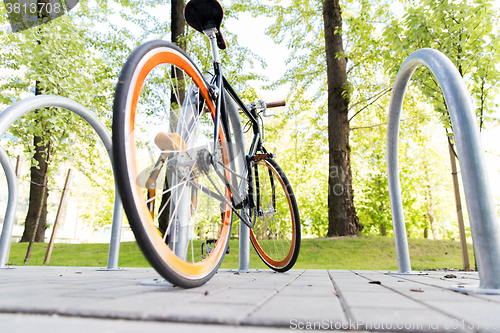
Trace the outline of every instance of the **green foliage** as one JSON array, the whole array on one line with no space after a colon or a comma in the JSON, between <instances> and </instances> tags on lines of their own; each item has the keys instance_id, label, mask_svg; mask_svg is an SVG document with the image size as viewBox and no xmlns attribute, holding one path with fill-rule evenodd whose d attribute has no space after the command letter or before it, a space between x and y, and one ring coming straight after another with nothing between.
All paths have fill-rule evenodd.
<instances>
[{"instance_id":1,"label":"green foliage","mask_svg":"<svg viewBox=\"0 0 500 333\"><path fill-rule=\"evenodd\" d=\"M110 113L112 92L114 87L112 72L105 58L98 57L92 50L92 43L87 39L88 29L78 24L73 16L65 15L46 24L18 33L5 33L0 36L4 48L0 56L0 65L7 70L2 78L0 86L1 91L0 102L5 106L34 94L36 88L39 93L57 95L72 99L93 111L105 124L110 125L111 117ZM45 145L50 143L51 151L49 174L49 184L53 184L52 176L56 173L59 167L67 162L77 166L79 170L92 175L91 179L98 178L101 173L111 174L111 168L104 170L97 163L97 156L102 155L98 148L103 144L96 144L97 136L91 127L77 115L67 110L56 108L46 108L29 113L14 123L8 131L20 140L15 143L9 143L10 151L23 149L26 160L31 160L32 166L37 166L37 161L32 158L35 151L33 144L33 136L42 137Z\"/></svg>"},{"instance_id":2,"label":"green foliage","mask_svg":"<svg viewBox=\"0 0 500 333\"><path fill-rule=\"evenodd\" d=\"M358 216L364 227L363 233L387 235L392 235L392 220L388 187L386 158L387 118L388 96L384 96L371 106L358 115L351 123L353 124L351 137L352 147L353 180L355 192L355 200ZM423 200L424 190L419 156L418 152L424 149L427 141L426 133L421 132L429 122L429 113L418 99L416 94L411 90L405 104L406 113L401 122L399 154L401 189L407 229L415 235L421 235L423 231L422 225L426 223L426 207Z\"/></svg>"},{"instance_id":3,"label":"green foliage","mask_svg":"<svg viewBox=\"0 0 500 333\"><path fill-rule=\"evenodd\" d=\"M276 155L275 159L283 169L291 184L298 203L304 234L321 235L326 235L328 227L327 214L327 204L326 200L328 188L327 184L328 176L328 166L327 144L323 138L324 134L310 124L315 120L307 111L313 112L309 101L303 100L296 100L290 103L287 112L280 112L278 118L266 121L266 130L265 135L266 147Z\"/></svg>"},{"instance_id":4,"label":"green foliage","mask_svg":"<svg viewBox=\"0 0 500 333\"><path fill-rule=\"evenodd\" d=\"M436 49L447 55L457 68L459 73L463 77L476 104L476 112L479 119L480 126L484 127L484 122L492 120L490 116L498 105L494 105L494 97L498 91L500 73L497 68L500 61L500 49L498 29L495 28L499 21L498 11L494 9L491 1L487 0L463 1L437 1L428 0L419 2L408 1L406 5L406 14L400 19L395 19L384 31L384 35L392 48L384 54L385 65L389 73L394 76L399 67L399 62L415 50L426 47ZM451 130L451 124L443 96L435 78L427 69L422 68L417 70L412 79L433 105L445 127Z\"/></svg>"},{"instance_id":5,"label":"green foliage","mask_svg":"<svg viewBox=\"0 0 500 333\"><path fill-rule=\"evenodd\" d=\"M109 157L103 145L94 150L99 154L92 157L92 165L86 161L77 162L78 168L88 179L88 184L81 184L75 189L80 195L78 201L80 216L83 220L94 227L94 229L102 228L104 225L111 224L114 211L114 201L115 195L114 178ZM98 165L98 168L93 167Z\"/></svg>"}]
</instances>

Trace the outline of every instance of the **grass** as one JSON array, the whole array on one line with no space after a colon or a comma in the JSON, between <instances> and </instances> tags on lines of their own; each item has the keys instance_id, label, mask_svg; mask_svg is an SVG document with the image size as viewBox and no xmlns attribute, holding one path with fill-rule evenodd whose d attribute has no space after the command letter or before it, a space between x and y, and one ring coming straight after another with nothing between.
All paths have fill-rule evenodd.
<instances>
[{"instance_id":1,"label":"grass","mask_svg":"<svg viewBox=\"0 0 500 333\"><path fill-rule=\"evenodd\" d=\"M397 270L397 261L396 257L394 239L389 237L368 236L327 239L306 239L302 240L299 258L294 268L322 269L385 270ZM442 268L462 268L460 243L453 241L421 239L409 239L410 256L413 270L424 270ZM49 266L79 266L102 267L107 266L108 244L55 244ZM120 247L119 267L150 267L135 242L123 242ZM27 243L13 243L11 249L9 265L22 266L28 245ZM238 268L238 240L230 240L230 253L226 255L221 268ZM47 243L35 243L29 265L42 265L47 247ZM266 268L251 246L250 268ZM469 256L472 266L474 266L474 259L471 245L469 245Z\"/></svg>"}]
</instances>

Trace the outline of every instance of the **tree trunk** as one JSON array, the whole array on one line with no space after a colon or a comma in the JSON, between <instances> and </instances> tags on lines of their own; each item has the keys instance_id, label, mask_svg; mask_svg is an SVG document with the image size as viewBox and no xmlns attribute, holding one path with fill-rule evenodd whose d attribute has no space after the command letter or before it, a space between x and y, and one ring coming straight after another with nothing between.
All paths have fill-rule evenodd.
<instances>
[{"instance_id":1,"label":"tree trunk","mask_svg":"<svg viewBox=\"0 0 500 333\"><path fill-rule=\"evenodd\" d=\"M185 96L185 92L183 88L184 76L182 70L172 67L171 76L171 81L173 84L170 101L170 113L169 117L170 121L170 132L175 133L177 130L178 118L178 113L177 111L181 106ZM184 10L184 0L171 0L171 42L186 51L185 29ZM160 206L163 210L162 214L158 217L159 223L159 227L162 232L166 231L168 227L170 214L170 191L162 195L162 200ZM168 190L172 176L167 173L165 179L163 190ZM174 89L178 90L176 95ZM163 208L166 204L167 206Z\"/></svg>"},{"instance_id":2,"label":"tree trunk","mask_svg":"<svg viewBox=\"0 0 500 333\"><path fill-rule=\"evenodd\" d=\"M44 242L46 225L48 190L43 201L38 227L36 228L36 221L38 214L39 206L42 199L44 189L43 184L45 177L46 169L48 173L47 160L47 155L50 144L48 141L44 142L43 138L35 135L33 141L35 148L35 152L33 159L38 162L38 167L31 167L30 172L30 177L31 181L30 186L30 194L28 211L25 222L25 228L20 242L30 242L36 229L37 233L35 239L36 242ZM37 80L35 87L35 95L42 95L43 93L39 87L39 83ZM40 122L36 121L34 125L37 126L41 126Z\"/></svg>"},{"instance_id":3,"label":"tree trunk","mask_svg":"<svg viewBox=\"0 0 500 333\"><path fill-rule=\"evenodd\" d=\"M185 32L184 9L184 0L171 0L171 39L172 43L176 44L184 50L186 49Z\"/></svg>"},{"instance_id":4,"label":"tree trunk","mask_svg":"<svg viewBox=\"0 0 500 333\"><path fill-rule=\"evenodd\" d=\"M48 173L47 156L50 145L49 141L44 141L42 136L34 136L33 142L35 147L35 152L33 159L38 162L38 167L31 167L30 172L30 194L28 212L25 221L25 228L20 242L31 242L36 231L35 242L44 242L46 225L47 209L47 200L49 193L45 193L44 182L46 179L45 174ZM47 4L48 0L38 0L38 18L49 18L48 12L39 10L48 7L40 5ZM40 87L40 81L35 81L35 95L42 95L43 91ZM41 121L35 121L32 125L37 126L41 126ZM40 202L42 202L42 209L40 214L38 214L40 207ZM40 45L42 41L41 39L36 41Z\"/></svg>"},{"instance_id":5,"label":"tree trunk","mask_svg":"<svg viewBox=\"0 0 500 333\"><path fill-rule=\"evenodd\" d=\"M185 29L184 12L184 0L171 0L171 42L186 51ZM172 66L171 77L172 84L174 85L171 95L171 109L170 120L171 132L176 132L178 112L176 110L180 109L185 95L183 84L184 84L184 78L183 71L178 68ZM174 89L178 91L174 93Z\"/></svg>"},{"instance_id":6,"label":"tree trunk","mask_svg":"<svg viewBox=\"0 0 500 333\"><path fill-rule=\"evenodd\" d=\"M387 236L387 234L386 223L384 222L382 223L381 224L381 236L385 236L383 237Z\"/></svg>"},{"instance_id":7,"label":"tree trunk","mask_svg":"<svg viewBox=\"0 0 500 333\"><path fill-rule=\"evenodd\" d=\"M30 188L29 207L25 222L25 228L20 242L28 242L30 241L35 230L36 219L38 214L40 202L42 199L44 189L43 184L45 176L45 172L47 164L46 157L48 147L42 143L42 138L34 135L35 154L33 158L34 160L38 161L39 168L35 167L31 167L30 174L31 181ZM47 210L47 202L48 192L44 198L36 235L35 240L37 242L44 242L46 224Z\"/></svg>"},{"instance_id":8,"label":"tree trunk","mask_svg":"<svg viewBox=\"0 0 500 333\"><path fill-rule=\"evenodd\" d=\"M424 163L424 168L426 180L425 189L426 187L425 193L426 205L427 215L430 225L433 236L433 239L437 239L438 235L437 230L435 224L435 214L434 203L432 194L432 190L430 184L430 178L428 174L428 167L426 163Z\"/></svg>"},{"instance_id":9,"label":"tree trunk","mask_svg":"<svg viewBox=\"0 0 500 333\"><path fill-rule=\"evenodd\" d=\"M378 176L377 179L377 186L378 194L379 194L378 198L382 198L383 197L382 184L380 176ZM386 222L382 222L380 228L381 236L387 236L387 233ZM380 212L382 216L384 216L385 208L384 201L382 200L380 200L379 208L379 212ZM379 159L378 155L377 157L377 161Z\"/></svg>"},{"instance_id":10,"label":"tree trunk","mask_svg":"<svg viewBox=\"0 0 500 333\"><path fill-rule=\"evenodd\" d=\"M325 0L323 4L323 10L325 37L325 48L327 64L328 106L329 167L329 183L328 202L329 220L328 237L335 236L356 235L362 228L357 217L353 201L352 179L350 157L348 109L349 100L346 67L346 59L344 55L341 32L342 24L341 11L339 0Z\"/></svg>"}]
</instances>

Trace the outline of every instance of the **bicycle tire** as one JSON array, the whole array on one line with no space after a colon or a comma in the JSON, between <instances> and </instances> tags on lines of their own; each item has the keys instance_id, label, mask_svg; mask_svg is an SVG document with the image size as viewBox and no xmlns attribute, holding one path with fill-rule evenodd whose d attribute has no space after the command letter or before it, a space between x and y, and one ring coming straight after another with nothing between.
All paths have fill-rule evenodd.
<instances>
[{"instance_id":1,"label":"bicycle tire","mask_svg":"<svg viewBox=\"0 0 500 333\"><path fill-rule=\"evenodd\" d=\"M205 283L215 274L225 255L231 231L232 213L229 205L231 194L217 177L209 181L210 173L216 174L200 156L199 144L213 142L215 107L208 90L208 85L201 72L183 50L173 44L163 41L151 41L141 45L130 55L121 72L115 93L113 109L113 154L116 180L126 214L139 246L147 259L159 274L174 285L189 288L200 286ZM213 158L219 160L227 168L234 168L229 136L220 126L217 146L213 148ZM147 152L155 157L159 154L155 167L148 170ZM160 230L158 221L167 215L168 222L166 230ZM160 133L153 141L150 136L156 132ZM227 171L223 171L228 180L232 175ZM153 170L160 170L154 178ZM182 163L192 164L184 168ZM147 177L145 185L141 182ZM214 193L220 194L217 198Z\"/></svg>"},{"instance_id":2,"label":"bicycle tire","mask_svg":"<svg viewBox=\"0 0 500 333\"><path fill-rule=\"evenodd\" d=\"M298 259L301 241L301 229L299 211L291 185L281 167L271 158L266 158L253 162L252 167L256 206L252 213L256 221L250 232L250 237L254 248L259 256L266 265L277 272L285 272L292 268Z\"/></svg>"}]
</instances>

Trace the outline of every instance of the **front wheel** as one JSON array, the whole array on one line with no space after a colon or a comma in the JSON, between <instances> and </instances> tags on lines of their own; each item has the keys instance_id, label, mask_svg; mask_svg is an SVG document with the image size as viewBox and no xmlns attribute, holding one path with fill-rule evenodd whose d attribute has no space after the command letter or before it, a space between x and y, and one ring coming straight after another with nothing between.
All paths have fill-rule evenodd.
<instances>
[{"instance_id":1,"label":"front wheel","mask_svg":"<svg viewBox=\"0 0 500 333\"><path fill-rule=\"evenodd\" d=\"M251 241L257 253L267 266L278 272L285 272L292 268L298 258L301 240L301 228L298 208L292 188L284 172L272 158L265 158L254 162L252 169L255 206L252 210L252 214L255 219L255 224L250 233Z\"/></svg>"},{"instance_id":2,"label":"front wheel","mask_svg":"<svg viewBox=\"0 0 500 333\"><path fill-rule=\"evenodd\" d=\"M179 47L164 41L152 41L139 46L129 57L121 73L116 90L113 109L113 154L116 179L126 214L139 246L151 265L166 279L175 285L187 288L198 286L208 281L216 272L222 261L227 249L232 220L231 195L219 176L222 172L231 182L231 173L227 171L234 169L229 134L221 127L218 138L214 139L214 129L215 105L208 91L205 79L197 67Z\"/></svg>"}]
</instances>

